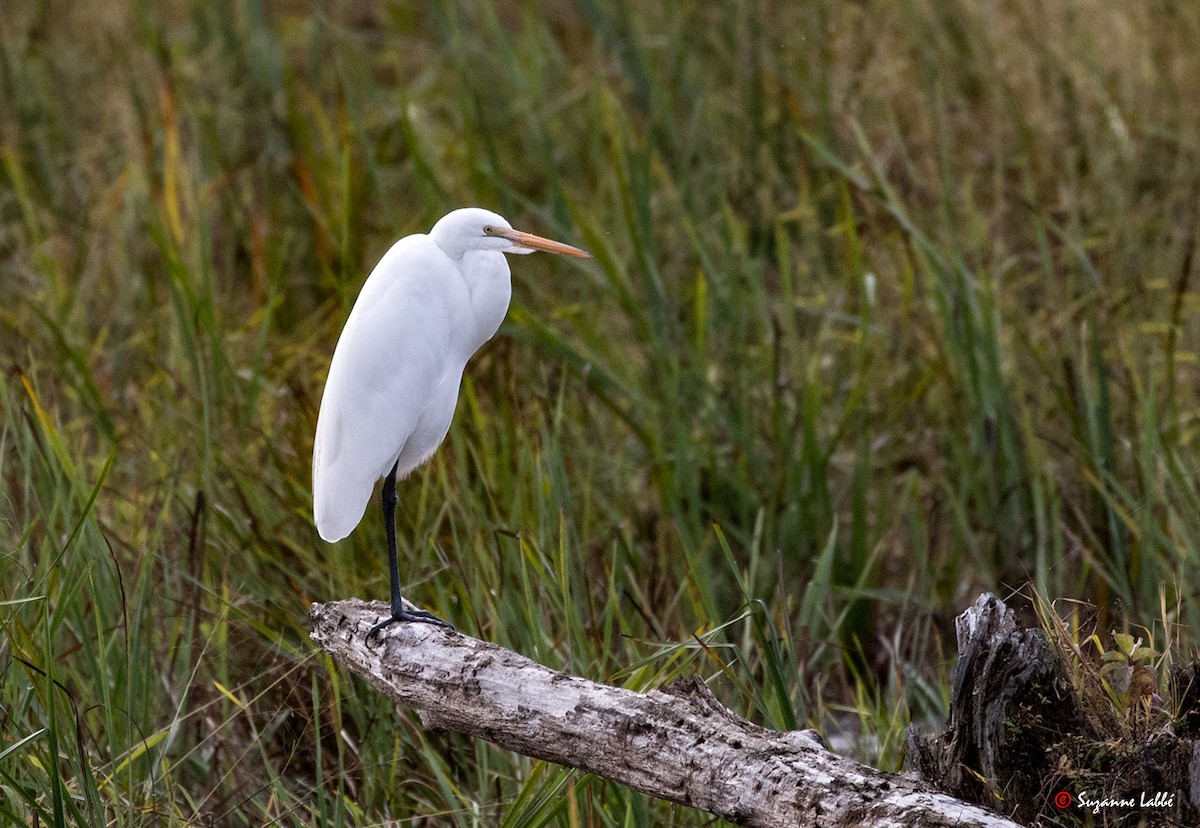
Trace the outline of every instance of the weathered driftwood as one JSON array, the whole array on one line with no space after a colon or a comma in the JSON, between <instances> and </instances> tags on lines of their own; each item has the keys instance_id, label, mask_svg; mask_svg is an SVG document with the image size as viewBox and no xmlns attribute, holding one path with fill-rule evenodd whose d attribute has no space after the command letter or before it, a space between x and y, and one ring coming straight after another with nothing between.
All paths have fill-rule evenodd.
<instances>
[{"instance_id":1,"label":"weathered driftwood","mask_svg":"<svg viewBox=\"0 0 1200 828\"><path fill-rule=\"evenodd\" d=\"M814 731L774 732L752 724L722 706L699 678L676 683L659 690L641 693L592 682L547 668L507 649L428 624L391 625L369 648L364 635L387 610L383 603L354 600L312 605L313 639L335 659L401 705L417 711L427 727L451 730L482 738L504 749L586 771L659 798L705 810L735 823L750 826L923 826L982 826L1011 828L1014 824L985 809L956 800L909 777L884 773L829 752Z\"/></svg>"}]
</instances>

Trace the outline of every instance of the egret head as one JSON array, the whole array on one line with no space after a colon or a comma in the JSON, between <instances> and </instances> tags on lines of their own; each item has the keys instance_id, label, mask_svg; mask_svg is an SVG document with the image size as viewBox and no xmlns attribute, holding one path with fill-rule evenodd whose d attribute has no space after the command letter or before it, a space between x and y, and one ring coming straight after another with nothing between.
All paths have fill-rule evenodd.
<instances>
[{"instance_id":1,"label":"egret head","mask_svg":"<svg viewBox=\"0 0 1200 828\"><path fill-rule=\"evenodd\" d=\"M492 251L516 254L528 254L539 250L559 254L578 257L591 257L588 253L575 247L514 229L509 222L497 214L481 208L461 208L448 213L435 224L429 235L451 258L457 258L469 251Z\"/></svg>"}]
</instances>

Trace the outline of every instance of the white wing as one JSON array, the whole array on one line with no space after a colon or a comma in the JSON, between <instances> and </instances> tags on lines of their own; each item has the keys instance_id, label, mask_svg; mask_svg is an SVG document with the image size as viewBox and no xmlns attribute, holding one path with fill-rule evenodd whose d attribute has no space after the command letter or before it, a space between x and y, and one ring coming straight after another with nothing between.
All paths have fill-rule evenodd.
<instances>
[{"instance_id":1,"label":"white wing","mask_svg":"<svg viewBox=\"0 0 1200 828\"><path fill-rule=\"evenodd\" d=\"M428 236L416 235L399 240L383 257L364 284L336 346L320 406L313 456L314 516L319 533L327 542L343 539L357 526L371 497L375 482L388 473L416 428L423 408L455 360L451 342L455 310L469 305L469 295L458 268Z\"/></svg>"}]
</instances>

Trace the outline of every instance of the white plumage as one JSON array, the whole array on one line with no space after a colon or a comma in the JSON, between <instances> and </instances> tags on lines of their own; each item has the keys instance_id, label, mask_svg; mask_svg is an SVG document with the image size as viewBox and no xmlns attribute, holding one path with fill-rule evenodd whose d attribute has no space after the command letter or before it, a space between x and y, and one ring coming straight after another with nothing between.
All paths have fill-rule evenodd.
<instances>
[{"instance_id":1,"label":"white plumage","mask_svg":"<svg viewBox=\"0 0 1200 828\"><path fill-rule=\"evenodd\" d=\"M504 253L529 253L539 250L577 256L589 255L570 246L514 230L502 216L479 208L455 209L437 222L429 234L406 236L391 247L366 280L337 343L321 402L314 445L313 468L314 517L320 536L330 542L347 537L360 522L376 481L394 471L399 480L429 458L446 436L453 417L463 371L472 354L493 336L506 314L511 295L510 271ZM393 578L393 617L400 594ZM389 530L389 555L394 556L392 534Z\"/></svg>"}]
</instances>

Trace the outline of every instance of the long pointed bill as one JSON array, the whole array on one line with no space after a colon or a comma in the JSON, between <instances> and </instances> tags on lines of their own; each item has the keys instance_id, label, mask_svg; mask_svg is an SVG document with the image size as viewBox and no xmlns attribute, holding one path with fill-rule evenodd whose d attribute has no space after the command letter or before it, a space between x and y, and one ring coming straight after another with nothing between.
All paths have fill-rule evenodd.
<instances>
[{"instance_id":1,"label":"long pointed bill","mask_svg":"<svg viewBox=\"0 0 1200 828\"><path fill-rule=\"evenodd\" d=\"M576 257L591 257L591 254L581 249L559 242L517 230L500 230L496 235L500 236L523 248L540 251Z\"/></svg>"}]
</instances>

